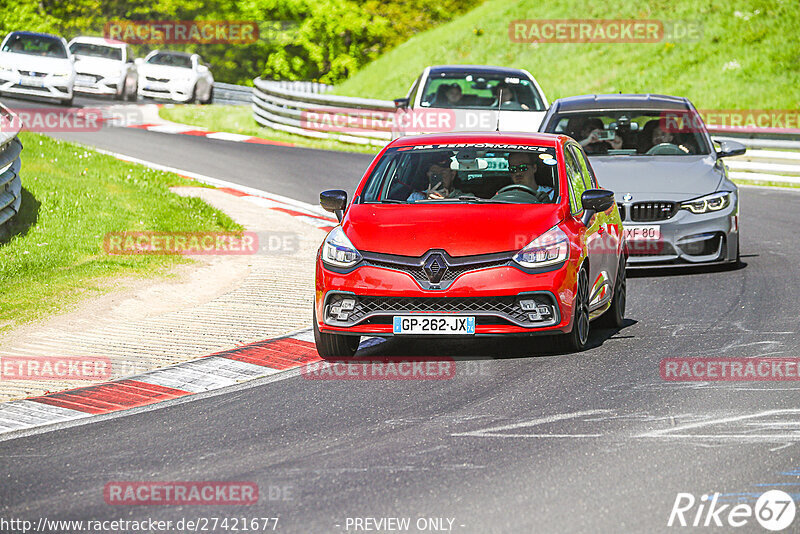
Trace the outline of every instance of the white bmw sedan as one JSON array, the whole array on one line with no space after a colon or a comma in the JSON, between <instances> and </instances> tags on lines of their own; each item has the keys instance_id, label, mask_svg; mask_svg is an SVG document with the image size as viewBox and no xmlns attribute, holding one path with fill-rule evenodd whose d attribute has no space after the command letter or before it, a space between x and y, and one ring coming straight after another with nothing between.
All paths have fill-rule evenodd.
<instances>
[{"instance_id":1,"label":"white bmw sedan","mask_svg":"<svg viewBox=\"0 0 800 534\"><path fill-rule=\"evenodd\" d=\"M204 62L199 55L179 52L156 50L147 55L138 67L139 78L138 89L138 96L171 100L183 103L191 102L210 103L213 96L213 86L214 80L209 68Z\"/></svg>"},{"instance_id":2,"label":"white bmw sedan","mask_svg":"<svg viewBox=\"0 0 800 534\"><path fill-rule=\"evenodd\" d=\"M113 96L120 99L135 100L137 93L138 74L131 49L126 43L98 37L79 36L69 42L69 49L76 59L75 64L76 76L74 90L77 92Z\"/></svg>"},{"instance_id":3,"label":"white bmw sedan","mask_svg":"<svg viewBox=\"0 0 800 534\"><path fill-rule=\"evenodd\" d=\"M0 94L7 94L52 98L70 106L73 98L73 87L75 78L74 59L67 46L67 42L63 38L48 34L20 31L15 31L7 35L0 45Z\"/></svg>"}]
</instances>

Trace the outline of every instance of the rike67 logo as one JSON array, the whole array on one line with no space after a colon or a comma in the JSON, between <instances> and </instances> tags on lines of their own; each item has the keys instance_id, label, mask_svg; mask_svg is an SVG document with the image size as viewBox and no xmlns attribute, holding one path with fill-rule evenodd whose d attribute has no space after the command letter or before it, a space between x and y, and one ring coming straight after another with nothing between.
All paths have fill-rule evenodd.
<instances>
[{"instance_id":1,"label":"rike67 logo","mask_svg":"<svg viewBox=\"0 0 800 534\"><path fill-rule=\"evenodd\" d=\"M753 519L762 527L770 531L782 531L791 525L796 515L796 506L791 496L781 490L771 490L761 494L753 506L749 503L725 504L720 503L721 493L703 494L698 501L692 493L678 493L674 503L667 523L667 527L739 527L751 524Z\"/></svg>"}]
</instances>

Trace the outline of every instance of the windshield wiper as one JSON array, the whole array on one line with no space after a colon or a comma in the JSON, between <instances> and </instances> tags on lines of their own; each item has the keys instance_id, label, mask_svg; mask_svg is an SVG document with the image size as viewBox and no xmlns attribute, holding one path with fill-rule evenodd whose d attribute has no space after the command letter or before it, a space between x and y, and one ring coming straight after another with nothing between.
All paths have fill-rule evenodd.
<instances>
[{"instance_id":1,"label":"windshield wiper","mask_svg":"<svg viewBox=\"0 0 800 534\"><path fill-rule=\"evenodd\" d=\"M478 197L472 196L461 196L457 198L459 201L477 203L506 203L504 204L516 203L510 201L495 199L486 199Z\"/></svg>"}]
</instances>

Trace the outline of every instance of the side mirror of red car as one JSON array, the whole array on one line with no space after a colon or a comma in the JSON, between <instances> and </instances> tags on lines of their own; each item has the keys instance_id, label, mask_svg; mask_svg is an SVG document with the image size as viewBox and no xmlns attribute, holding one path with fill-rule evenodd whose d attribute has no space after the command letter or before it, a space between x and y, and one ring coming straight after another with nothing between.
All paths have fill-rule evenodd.
<instances>
[{"instance_id":1,"label":"side mirror of red car","mask_svg":"<svg viewBox=\"0 0 800 534\"><path fill-rule=\"evenodd\" d=\"M343 212L347 204L347 192L342 190L327 190L320 193L320 206L327 211L335 213L340 223L343 216Z\"/></svg>"},{"instance_id":2,"label":"side mirror of red car","mask_svg":"<svg viewBox=\"0 0 800 534\"><path fill-rule=\"evenodd\" d=\"M587 226L591 218L595 213L605 211L612 207L614 202L614 192L600 189L590 189L582 192L581 199L584 210L584 214L582 220Z\"/></svg>"}]
</instances>

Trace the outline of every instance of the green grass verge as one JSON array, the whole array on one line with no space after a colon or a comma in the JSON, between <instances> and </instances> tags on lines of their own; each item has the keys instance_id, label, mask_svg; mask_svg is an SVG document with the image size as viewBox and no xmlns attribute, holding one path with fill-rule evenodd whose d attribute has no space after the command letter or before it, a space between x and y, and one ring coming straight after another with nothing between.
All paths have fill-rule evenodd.
<instances>
[{"instance_id":1,"label":"green grass verge","mask_svg":"<svg viewBox=\"0 0 800 534\"><path fill-rule=\"evenodd\" d=\"M242 106L214 104L212 105L190 105L164 106L159 109L159 116L166 120L189 125L202 127L213 131L217 131L249 135L269 140L293 144L301 147L330 150L375 154L379 151L381 147L369 147L330 140L319 140L263 127L254 121L251 106Z\"/></svg>"},{"instance_id":2,"label":"green grass verge","mask_svg":"<svg viewBox=\"0 0 800 534\"><path fill-rule=\"evenodd\" d=\"M175 263L193 261L183 257L163 255L143 256L107 255L102 248L104 236L109 232L132 231L230 231L242 229L226 215L197 198L185 198L170 192L169 186L198 184L180 176L121 161L77 145L30 133L22 133L20 138L24 146L21 172L23 184L22 208L0 243L0 286L4 295L0 302L0 334L19 324L64 310L84 298L108 292L112 278L124 276L146 277L167 276Z\"/></svg>"},{"instance_id":3,"label":"green grass verge","mask_svg":"<svg viewBox=\"0 0 800 534\"><path fill-rule=\"evenodd\" d=\"M517 0L491 0L453 21L418 35L368 65L336 89L339 94L384 99L404 97L410 85L426 66L438 64L485 64L526 68L536 77L549 99L589 93L650 92L686 96L700 109L798 109L800 104L800 39L796 38L800 20L797 3L778 0L739 0L735 3L685 0L621 0L617 2L586 2L582 0L564 0L530 3ZM510 42L509 24L516 19L579 19L631 19L690 20L702 23L702 38L697 42L664 42L649 44L594 43L522 44Z\"/></svg>"}]
</instances>

